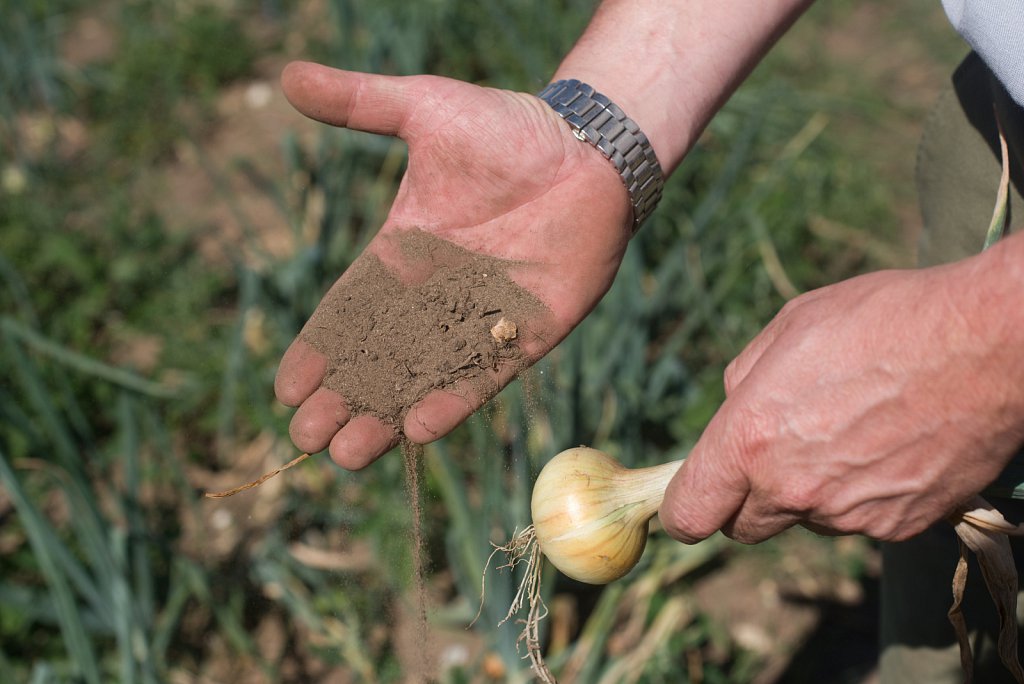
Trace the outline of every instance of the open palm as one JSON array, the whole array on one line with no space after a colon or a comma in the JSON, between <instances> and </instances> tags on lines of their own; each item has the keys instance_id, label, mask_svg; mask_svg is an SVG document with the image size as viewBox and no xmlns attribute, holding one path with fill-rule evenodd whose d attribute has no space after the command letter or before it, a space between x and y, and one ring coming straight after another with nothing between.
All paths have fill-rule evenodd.
<instances>
[{"instance_id":1,"label":"open palm","mask_svg":"<svg viewBox=\"0 0 1024 684\"><path fill-rule=\"evenodd\" d=\"M551 349L589 312L611 284L627 242L631 216L626 191L613 167L593 148L576 140L567 126L548 106L532 95L490 89L434 76L389 77L340 71L308 63L294 63L285 70L281 81L291 103L305 115L332 125L403 138L409 146L409 165L387 220L367 249L400 275L408 268L394 239L404 231L421 230L478 254L512 261L509 276L549 307L551 315L533 323L539 334L521 343L531 363ZM286 404L299 407L292 421L291 436L297 447L310 452L329 447L334 460L346 468L362 468L396 444L400 436L395 428L370 415L351 416L344 397L321 386L329 361L299 337L284 354L276 381L277 397ZM402 431L413 442L428 442L450 431L490 397L475 393L434 391L409 410ZM497 373L495 391L512 378ZM344 287L344 274L336 287Z\"/></svg>"}]
</instances>

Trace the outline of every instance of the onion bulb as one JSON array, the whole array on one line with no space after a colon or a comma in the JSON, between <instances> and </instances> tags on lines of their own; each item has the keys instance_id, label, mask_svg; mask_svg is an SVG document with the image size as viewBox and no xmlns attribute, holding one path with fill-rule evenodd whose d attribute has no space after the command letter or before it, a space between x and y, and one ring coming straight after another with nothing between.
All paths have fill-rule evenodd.
<instances>
[{"instance_id":1,"label":"onion bulb","mask_svg":"<svg viewBox=\"0 0 1024 684\"><path fill-rule=\"evenodd\" d=\"M534 530L540 550L562 572L573 579L592 584L605 584L624 576L638 563L646 544L649 521L658 511L669 481L682 464L682 460L642 469L627 469L606 453L587 447L577 447L559 453L543 468L535 484L531 504Z\"/></svg>"}]
</instances>

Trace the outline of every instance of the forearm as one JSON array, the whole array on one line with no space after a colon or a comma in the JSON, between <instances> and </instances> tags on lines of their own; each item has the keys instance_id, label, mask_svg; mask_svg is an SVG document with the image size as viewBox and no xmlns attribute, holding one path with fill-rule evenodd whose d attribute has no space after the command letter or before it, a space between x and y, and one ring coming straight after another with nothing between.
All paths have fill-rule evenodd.
<instances>
[{"instance_id":1,"label":"forearm","mask_svg":"<svg viewBox=\"0 0 1024 684\"><path fill-rule=\"evenodd\" d=\"M604 0L581 38L556 70L555 79L574 78L586 82L618 104L637 123L650 140L666 174L672 173L713 115L776 40L810 4L809 0Z\"/></svg>"}]
</instances>

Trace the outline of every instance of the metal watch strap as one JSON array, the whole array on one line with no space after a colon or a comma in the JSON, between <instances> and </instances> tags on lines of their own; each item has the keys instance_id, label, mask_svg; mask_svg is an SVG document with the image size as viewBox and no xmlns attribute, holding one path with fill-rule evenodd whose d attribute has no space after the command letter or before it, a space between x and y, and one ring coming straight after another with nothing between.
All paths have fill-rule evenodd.
<instances>
[{"instance_id":1,"label":"metal watch strap","mask_svg":"<svg viewBox=\"0 0 1024 684\"><path fill-rule=\"evenodd\" d=\"M633 228L634 233L654 209L661 197L664 182L662 169L652 147L635 122L605 96L595 91L593 87L574 79L554 81L537 95L555 110L570 126L576 137L595 146L617 169L628 191L633 208L634 221Z\"/></svg>"}]
</instances>

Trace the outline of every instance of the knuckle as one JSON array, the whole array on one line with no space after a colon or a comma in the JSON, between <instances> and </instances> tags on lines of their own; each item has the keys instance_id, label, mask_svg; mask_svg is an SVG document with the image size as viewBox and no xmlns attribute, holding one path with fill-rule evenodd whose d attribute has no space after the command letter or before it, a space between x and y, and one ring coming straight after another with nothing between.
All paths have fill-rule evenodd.
<instances>
[{"instance_id":1,"label":"knuckle","mask_svg":"<svg viewBox=\"0 0 1024 684\"><path fill-rule=\"evenodd\" d=\"M748 406L741 405L735 407L730 418L729 433L733 442L731 446L744 460L756 460L770 451L779 433L779 426L777 418L770 413L752 408Z\"/></svg>"},{"instance_id":2,"label":"knuckle","mask_svg":"<svg viewBox=\"0 0 1024 684\"><path fill-rule=\"evenodd\" d=\"M723 528L723 533L728 537L736 542L748 545L758 544L776 535L794 524L796 520L791 516L777 512L743 512Z\"/></svg>"},{"instance_id":3,"label":"knuckle","mask_svg":"<svg viewBox=\"0 0 1024 684\"><path fill-rule=\"evenodd\" d=\"M887 516L875 521L868 535L881 541L896 542L906 541L926 531L930 526L929 521L923 518L914 518L904 519L894 516Z\"/></svg>"},{"instance_id":4,"label":"knuckle","mask_svg":"<svg viewBox=\"0 0 1024 684\"><path fill-rule=\"evenodd\" d=\"M894 521L886 519L879 519L863 525L858 526L863 534L868 537L880 541L893 542L904 541L913 535L907 532L908 528Z\"/></svg>"},{"instance_id":5,"label":"knuckle","mask_svg":"<svg viewBox=\"0 0 1024 684\"><path fill-rule=\"evenodd\" d=\"M765 536L754 533L752 530L733 526L723 530L723 534L730 539L738 543L746 545L755 545L765 540Z\"/></svg>"},{"instance_id":6,"label":"knuckle","mask_svg":"<svg viewBox=\"0 0 1024 684\"><path fill-rule=\"evenodd\" d=\"M799 295L789 300L783 305L770 324L783 329L806 318L811 318L815 316L812 304L819 299L826 288L818 290L813 290Z\"/></svg>"},{"instance_id":7,"label":"knuckle","mask_svg":"<svg viewBox=\"0 0 1024 684\"><path fill-rule=\"evenodd\" d=\"M780 309L773 322L781 322L795 315L807 302L806 295L800 295L787 301Z\"/></svg>"},{"instance_id":8,"label":"knuckle","mask_svg":"<svg viewBox=\"0 0 1024 684\"><path fill-rule=\"evenodd\" d=\"M869 517L862 515L849 514L828 519L828 527L836 533L845 535L859 534L878 541L893 542L903 541L923 531L923 527L919 529L915 523L911 523L890 515L873 515Z\"/></svg>"},{"instance_id":9,"label":"knuckle","mask_svg":"<svg viewBox=\"0 0 1024 684\"><path fill-rule=\"evenodd\" d=\"M733 393L740 380L740 366L742 355L733 359L727 366L723 375L723 381L725 392L727 397Z\"/></svg>"},{"instance_id":10,"label":"knuckle","mask_svg":"<svg viewBox=\"0 0 1024 684\"><path fill-rule=\"evenodd\" d=\"M791 514L806 516L816 511L820 511L824 508L822 499L821 488L817 482L805 477L788 479L782 486L782 490L777 494L780 509Z\"/></svg>"}]
</instances>

